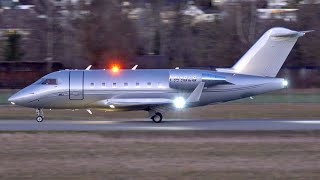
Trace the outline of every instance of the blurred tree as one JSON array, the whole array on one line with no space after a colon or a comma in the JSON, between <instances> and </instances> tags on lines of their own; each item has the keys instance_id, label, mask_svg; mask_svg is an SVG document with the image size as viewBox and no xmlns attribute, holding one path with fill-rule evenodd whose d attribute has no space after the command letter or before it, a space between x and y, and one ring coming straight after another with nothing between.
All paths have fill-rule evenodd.
<instances>
[{"instance_id":1,"label":"blurred tree","mask_svg":"<svg viewBox=\"0 0 320 180\"><path fill-rule=\"evenodd\" d=\"M315 30L315 31L307 34L306 37L302 37L298 42L300 45L299 49L301 52L301 59L299 59L303 64L305 66L320 66L320 60L319 62L320 53L319 49L320 45L320 40L319 42L320 36L319 32L320 30L320 25L319 21L320 17L320 4L305 4L307 5L302 5L298 8L300 9L298 13L298 25L299 30L305 31L306 30Z\"/></svg>"},{"instance_id":2,"label":"blurred tree","mask_svg":"<svg viewBox=\"0 0 320 180\"><path fill-rule=\"evenodd\" d=\"M138 56L146 55L145 48L144 50L143 46L139 45L136 50L135 54Z\"/></svg>"},{"instance_id":3,"label":"blurred tree","mask_svg":"<svg viewBox=\"0 0 320 180\"><path fill-rule=\"evenodd\" d=\"M154 37L154 42L153 53L156 55L160 55L161 45L160 37L160 33L159 30L156 30Z\"/></svg>"},{"instance_id":4,"label":"blurred tree","mask_svg":"<svg viewBox=\"0 0 320 180\"><path fill-rule=\"evenodd\" d=\"M128 19L126 15L121 12L120 2L115 0L106 1L104 0L93 0L90 6L86 6L85 10L89 12L85 17L80 20L80 35L81 43L83 43L83 50L86 56L92 64L96 67L105 68L111 64L115 63L124 65L135 53L137 48L136 41L136 32L132 22Z\"/></svg>"},{"instance_id":5,"label":"blurred tree","mask_svg":"<svg viewBox=\"0 0 320 180\"><path fill-rule=\"evenodd\" d=\"M161 45L163 42L161 38L162 38L163 30L163 25L161 20L160 13L163 12L164 2L161 0L154 0L147 3L143 1L143 3L137 3L136 7L132 8L131 12L137 11L141 11L140 12L138 16L140 17L136 19L132 22L134 22L137 33L139 50L136 52L141 52L142 48L143 49L143 53L137 53L140 54L157 54L162 53L162 45ZM159 46L160 50L155 50L158 48L156 46ZM156 45L157 43L162 43L160 44ZM158 51L160 52L155 52Z\"/></svg>"},{"instance_id":6,"label":"blurred tree","mask_svg":"<svg viewBox=\"0 0 320 180\"><path fill-rule=\"evenodd\" d=\"M212 0L196 0L194 1L195 5L196 5L200 7L202 8L200 9L208 9L213 7L213 5Z\"/></svg>"},{"instance_id":7,"label":"blurred tree","mask_svg":"<svg viewBox=\"0 0 320 180\"><path fill-rule=\"evenodd\" d=\"M298 8L299 4L304 0L289 0L291 1L287 1L287 6L283 8Z\"/></svg>"},{"instance_id":8,"label":"blurred tree","mask_svg":"<svg viewBox=\"0 0 320 180\"><path fill-rule=\"evenodd\" d=\"M170 63L172 67L184 67L197 64L195 56L196 55L194 43L195 38L192 34L191 17L185 16L181 13L183 9L185 9L186 2L182 1L174 3L172 10L174 15L172 19L170 24L166 27L165 38L165 43L163 44L164 48L164 53L169 59Z\"/></svg>"},{"instance_id":9,"label":"blurred tree","mask_svg":"<svg viewBox=\"0 0 320 180\"><path fill-rule=\"evenodd\" d=\"M256 41L265 31L272 27L279 26L300 30L319 29L319 5L297 5L297 1L290 1L293 7L299 8L297 22L292 21L288 22L282 19L259 19L256 8L267 8L267 0L247 1L236 1L213 7L211 0L195 0L194 4L207 13L217 13L221 19L217 18L214 22L205 22L193 23L194 17L187 16L182 13L188 6L188 0L170 1L155 0L146 2L142 0L136 1L129 1L130 5L126 6L126 13L118 0L107 1L101 0L94 0L88 5L86 0L78 0L79 4L84 4L80 7L74 6L67 7L68 16L59 31L64 32L55 41L63 41L57 47L63 48L63 53L57 52L63 56L62 60L70 66L78 68L82 60L82 67L90 63L103 68L114 61L125 63L134 56L152 53L164 55L169 58L172 67L179 66L183 67L200 66L232 66ZM291 66L320 65L319 61L315 60L320 56L317 47L319 47L319 33L310 33L308 38L300 38L284 65ZM129 12L138 12L137 18L133 20L127 18Z\"/></svg>"},{"instance_id":10,"label":"blurred tree","mask_svg":"<svg viewBox=\"0 0 320 180\"><path fill-rule=\"evenodd\" d=\"M5 60L10 61L17 61L21 59L21 57L25 54L21 51L20 46L21 36L18 32L13 30L14 31L9 31L7 35L7 39L4 48L4 56Z\"/></svg>"}]
</instances>

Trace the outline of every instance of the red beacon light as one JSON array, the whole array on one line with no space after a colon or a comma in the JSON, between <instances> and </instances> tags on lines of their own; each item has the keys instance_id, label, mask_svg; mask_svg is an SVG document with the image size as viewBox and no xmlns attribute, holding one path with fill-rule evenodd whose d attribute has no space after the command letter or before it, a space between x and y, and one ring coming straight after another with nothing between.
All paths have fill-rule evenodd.
<instances>
[{"instance_id":1,"label":"red beacon light","mask_svg":"<svg viewBox=\"0 0 320 180\"><path fill-rule=\"evenodd\" d=\"M111 70L113 71L111 72L117 73L120 69L117 65L113 65Z\"/></svg>"}]
</instances>

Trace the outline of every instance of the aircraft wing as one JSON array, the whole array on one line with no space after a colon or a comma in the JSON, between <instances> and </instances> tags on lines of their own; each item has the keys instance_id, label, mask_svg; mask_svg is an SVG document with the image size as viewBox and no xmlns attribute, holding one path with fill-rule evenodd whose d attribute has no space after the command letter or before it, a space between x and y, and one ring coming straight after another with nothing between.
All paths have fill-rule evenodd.
<instances>
[{"instance_id":1,"label":"aircraft wing","mask_svg":"<svg viewBox=\"0 0 320 180\"><path fill-rule=\"evenodd\" d=\"M199 101L205 84L206 83L202 82L197 85L197 86L189 96L186 100L186 103L190 103L197 102ZM174 105L173 107L172 104L165 104L159 105L160 104L151 107L151 108L154 112L158 112L165 113L167 111L174 109ZM150 117L154 114L153 113L152 111L149 111L149 115ZM172 103L173 103L172 99L171 102Z\"/></svg>"},{"instance_id":2,"label":"aircraft wing","mask_svg":"<svg viewBox=\"0 0 320 180\"><path fill-rule=\"evenodd\" d=\"M172 100L171 99L161 98L135 98L117 99L116 98L114 99L103 100L96 103L103 106L115 105L116 106L127 106L144 105L157 105L168 104L172 104Z\"/></svg>"},{"instance_id":3,"label":"aircraft wing","mask_svg":"<svg viewBox=\"0 0 320 180\"><path fill-rule=\"evenodd\" d=\"M163 98L114 98L110 99L107 99L96 102L100 107L108 107L108 106L112 108L119 107L140 106L148 106L152 111L148 111L152 114L152 112L153 111L160 112L164 113L165 112L170 110L175 109L175 99ZM203 82L202 82L198 84L198 85L187 97L184 101L185 104L198 102L200 99L205 83Z\"/></svg>"},{"instance_id":4,"label":"aircraft wing","mask_svg":"<svg viewBox=\"0 0 320 180\"><path fill-rule=\"evenodd\" d=\"M160 104L171 104L172 102L172 100L171 99L159 98L137 98L133 99L112 99L111 98L110 103L115 105L117 104L122 105L120 104L127 105L144 105L149 104L147 105Z\"/></svg>"}]
</instances>

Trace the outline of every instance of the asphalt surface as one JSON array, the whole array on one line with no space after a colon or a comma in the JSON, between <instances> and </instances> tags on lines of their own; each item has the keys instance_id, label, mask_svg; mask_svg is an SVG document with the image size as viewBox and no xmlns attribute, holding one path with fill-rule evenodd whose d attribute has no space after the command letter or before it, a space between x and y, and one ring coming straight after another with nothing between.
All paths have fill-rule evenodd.
<instances>
[{"instance_id":1,"label":"asphalt surface","mask_svg":"<svg viewBox=\"0 0 320 180\"><path fill-rule=\"evenodd\" d=\"M0 120L0 130L5 130L14 131L18 130L23 131L35 130L66 131L70 130L79 131L96 131L100 130L104 131L117 130L170 130L174 131L179 130L251 130L315 130L320 130L320 120L282 120L278 119L262 120L254 119L232 120L225 119L221 120L185 120L175 119L167 120L161 123L154 123L150 120L142 119L127 120L121 119L120 120L100 121L95 121L91 120L85 121L57 120L46 120L40 123L39 123L34 120Z\"/></svg>"}]
</instances>

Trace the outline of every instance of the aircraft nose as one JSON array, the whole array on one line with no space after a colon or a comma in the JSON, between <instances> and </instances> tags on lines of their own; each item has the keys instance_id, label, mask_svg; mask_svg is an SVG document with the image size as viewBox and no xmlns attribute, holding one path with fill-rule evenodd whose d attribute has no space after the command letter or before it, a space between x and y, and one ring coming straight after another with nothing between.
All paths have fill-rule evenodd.
<instances>
[{"instance_id":1,"label":"aircraft nose","mask_svg":"<svg viewBox=\"0 0 320 180\"><path fill-rule=\"evenodd\" d=\"M19 97L17 94L12 95L11 97L9 97L8 101L13 104L15 104L15 102L19 101L20 98Z\"/></svg>"},{"instance_id":2,"label":"aircraft nose","mask_svg":"<svg viewBox=\"0 0 320 180\"><path fill-rule=\"evenodd\" d=\"M8 100L11 104L15 104L24 106L25 105L30 101L33 99L34 95L34 91L32 91L33 89L29 87L27 87L17 92L10 97L9 96Z\"/></svg>"},{"instance_id":3,"label":"aircraft nose","mask_svg":"<svg viewBox=\"0 0 320 180\"><path fill-rule=\"evenodd\" d=\"M19 104L19 105L25 101L26 97L25 92L24 94L24 90L20 90L20 91L14 94L10 97L9 96L8 101L12 104Z\"/></svg>"}]
</instances>

